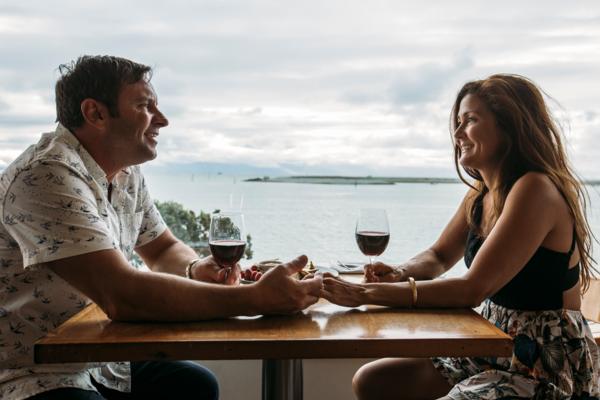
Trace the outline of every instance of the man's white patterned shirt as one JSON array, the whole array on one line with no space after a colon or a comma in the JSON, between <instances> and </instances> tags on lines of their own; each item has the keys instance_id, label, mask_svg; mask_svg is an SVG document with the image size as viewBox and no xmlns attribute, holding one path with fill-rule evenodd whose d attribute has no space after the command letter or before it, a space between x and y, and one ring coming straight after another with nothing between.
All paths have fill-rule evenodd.
<instances>
[{"instance_id":1,"label":"man's white patterned shirt","mask_svg":"<svg viewBox=\"0 0 600 400\"><path fill-rule=\"evenodd\" d=\"M23 399L47 390L64 387L75 387L87 390L95 390L90 377L107 387L123 391L130 391L129 363L61 364L33 364L33 343L88 305L90 300L54 273L46 264L51 261L107 249L120 249L128 260L132 257L134 248L150 242L164 232L166 226L152 201L139 168L135 166L119 172L113 181L110 201L108 195L109 183L104 172L71 132L59 124L55 132L44 134L38 143L30 147L0 174L0 398L14 400Z\"/></svg>"}]
</instances>

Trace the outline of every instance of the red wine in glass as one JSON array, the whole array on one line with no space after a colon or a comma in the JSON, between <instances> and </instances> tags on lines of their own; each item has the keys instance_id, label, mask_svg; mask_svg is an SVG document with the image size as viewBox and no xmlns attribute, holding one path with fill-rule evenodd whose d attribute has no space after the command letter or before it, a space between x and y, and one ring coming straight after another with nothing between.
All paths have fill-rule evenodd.
<instances>
[{"instance_id":1,"label":"red wine in glass","mask_svg":"<svg viewBox=\"0 0 600 400\"><path fill-rule=\"evenodd\" d=\"M227 273L242 257L246 248L244 218L242 212L216 212L211 215L211 220L209 234L209 246L212 254L216 262L223 268L227 268Z\"/></svg>"},{"instance_id":2,"label":"red wine in glass","mask_svg":"<svg viewBox=\"0 0 600 400\"><path fill-rule=\"evenodd\" d=\"M384 252L389 242L390 237L389 232L369 231L360 231L356 233L356 240L359 248L364 255L371 256L378 256Z\"/></svg>"},{"instance_id":3,"label":"red wine in glass","mask_svg":"<svg viewBox=\"0 0 600 400\"><path fill-rule=\"evenodd\" d=\"M389 224L386 211L382 209L362 209L356 224L355 237L359 248L364 255L369 256L369 263L372 264L372 256L378 256L384 252L389 242L390 236Z\"/></svg>"},{"instance_id":4,"label":"red wine in glass","mask_svg":"<svg viewBox=\"0 0 600 400\"><path fill-rule=\"evenodd\" d=\"M246 245L246 242L241 240L215 240L209 242L210 251L218 264L225 266L234 266L242 257L244 253Z\"/></svg>"}]
</instances>

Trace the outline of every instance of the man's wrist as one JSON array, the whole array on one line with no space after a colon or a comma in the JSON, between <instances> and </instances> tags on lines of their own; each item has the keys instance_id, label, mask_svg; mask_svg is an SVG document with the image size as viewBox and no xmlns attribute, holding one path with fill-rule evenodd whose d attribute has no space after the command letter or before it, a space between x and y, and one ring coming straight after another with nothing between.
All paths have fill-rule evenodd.
<instances>
[{"instance_id":1,"label":"man's wrist","mask_svg":"<svg viewBox=\"0 0 600 400\"><path fill-rule=\"evenodd\" d=\"M243 284L235 286L223 286L223 288L231 292L231 299L235 313L234 315L245 316L253 316L267 314L270 308L268 302L269 296L265 296L265 294L261 292L258 283L247 285Z\"/></svg>"},{"instance_id":2,"label":"man's wrist","mask_svg":"<svg viewBox=\"0 0 600 400\"><path fill-rule=\"evenodd\" d=\"M194 279L193 276L193 267L202 259L198 258L196 258L194 259L189 261L185 269L185 271L184 276L189 279Z\"/></svg>"}]
</instances>

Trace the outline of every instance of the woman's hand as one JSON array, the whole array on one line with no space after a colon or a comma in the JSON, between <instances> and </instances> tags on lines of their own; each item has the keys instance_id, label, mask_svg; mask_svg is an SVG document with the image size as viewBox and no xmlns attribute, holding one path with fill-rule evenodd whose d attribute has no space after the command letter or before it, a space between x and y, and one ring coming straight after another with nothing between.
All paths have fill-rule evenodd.
<instances>
[{"instance_id":1,"label":"woman's hand","mask_svg":"<svg viewBox=\"0 0 600 400\"><path fill-rule=\"evenodd\" d=\"M339 278L325 277L323 280L323 288L320 295L332 303L348 307L357 307L366 303L365 299L366 287L362 284L357 284L346 281Z\"/></svg>"},{"instance_id":2,"label":"woman's hand","mask_svg":"<svg viewBox=\"0 0 600 400\"><path fill-rule=\"evenodd\" d=\"M405 280L403 268L391 266L380 262L375 263L366 265L364 275L365 282L371 283L382 282L399 282Z\"/></svg>"}]
</instances>

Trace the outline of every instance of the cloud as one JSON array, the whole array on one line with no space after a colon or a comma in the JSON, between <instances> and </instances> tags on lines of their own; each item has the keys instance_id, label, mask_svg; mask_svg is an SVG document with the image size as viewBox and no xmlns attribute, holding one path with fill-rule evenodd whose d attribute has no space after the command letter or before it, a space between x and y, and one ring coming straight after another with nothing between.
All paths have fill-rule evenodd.
<instances>
[{"instance_id":1,"label":"cloud","mask_svg":"<svg viewBox=\"0 0 600 400\"><path fill-rule=\"evenodd\" d=\"M461 54L448 65L429 63L404 71L399 71L398 76L390 90L391 100L396 105L418 104L424 102L438 101L444 90L457 74L465 70L472 68L474 64L471 58L468 54Z\"/></svg>"},{"instance_id":2,"label":"cloud","mask_svg":"<svg viewBox=\"0 0 600 400\"><path fill-rule=\"evenodd\" d=\"M0 6L0 51L4 56L0 71L0 141L5 159L54 125L53 87L58 65L84 54L115 54L154 66L153 82L159 97L159 105L170 119L170 126L161 131L158 163L164 165L181 161L233 162L238 159L253 165L292 166L294 170L377 170L400 173L419 168L440 173L442 167L452 174L447 116L457 89L466 81L499 72L519 73L532 78L574 115L572 153L577 168L599 176L597 162L600 145L596 142L599 95L600 44L600 3L588 0L569 4L556 0L538 4L513 0L496 3L460 0L413 3L376 0L366 4L351 0L287 2L263 0L257 2L208 0L196 3L182 0L117 2L113 0L64 1L57 7L47 7L47 1L35 0Z\"/></svg>"},{"instance_id":3,"label":"cloud","mask_svg":"<svg viewBox=\"0 0 600 400\"><path fill-rule=\"evenodd\" d=\"M10 130L16 127L31 127L46 124L53 123L55 115L55 106L40 92L35 90L23 91L7 91L0 88L0 131ZM9 138L4 134L0 139L5 141Z\"/></svg>"},{"instance_id":4,"label":"cloud","mask_svg":"<svg viewBox=\"0 0 600 400\"><path fill-rule=\"evenodd\" d=\"M571 115L569 127L565 132L567 148L577 172L587 179L599 179L598 171L600 171L600 147L597 139L600 134L600 109L595 110L587 110Z\"/></svg>"}]
</instances>

